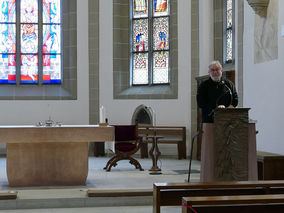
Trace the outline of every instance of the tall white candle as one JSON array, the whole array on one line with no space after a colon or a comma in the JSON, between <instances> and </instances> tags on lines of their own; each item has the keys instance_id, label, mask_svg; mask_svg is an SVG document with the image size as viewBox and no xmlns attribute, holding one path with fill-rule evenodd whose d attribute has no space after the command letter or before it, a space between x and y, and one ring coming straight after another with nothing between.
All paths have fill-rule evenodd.
<instances>
[{"instance_id":1,"label":"tall white candle","mask_svg":"<svg viewBox=\"0 0 284 213\"><path fill-rule=\"evenodd\" d=\"M99 123L105 123L106 114L106 110L105 110L104 106L101 106L100 108Z\"/></svg>"}]
</instances>

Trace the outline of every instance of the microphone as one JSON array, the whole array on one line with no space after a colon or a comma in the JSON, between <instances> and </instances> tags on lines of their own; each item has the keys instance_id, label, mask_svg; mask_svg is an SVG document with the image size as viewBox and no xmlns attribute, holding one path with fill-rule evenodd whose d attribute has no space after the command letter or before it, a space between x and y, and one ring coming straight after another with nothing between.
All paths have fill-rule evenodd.
<instances>
[{"instance_id":1,"label":"microphone","mask_svg":"<svg viewBox=\"0 0 284 213\"><path fill-rule=\"evenodd\" d=\"M218 84L223 85L224 85L224 86L226 89L226 91L217 98L216 101L215 109L218 108L218 103L222 97L228 93L229 91L230 97L230 102L229 106L232 105L232 100L233 98L231 89L227 86L225 82L223 80ZM212 111L207 115L211 116L213 114L214 110L213 108Z\"/></svg>"},{"instance_id":2,"label":"microphone","mask_svg":"<svg viewBox=\"0 0 284 213\"><path fill-rule=\"evenodd\" d=\"M222 81L222 84L224 84L225 88L229 91L230 95L230 105L232 105L232 100L233 98L231 89L226 85L224 81ZM226 94L226 93L225 92L225 94Z\"/></svg>"}]
</instances>

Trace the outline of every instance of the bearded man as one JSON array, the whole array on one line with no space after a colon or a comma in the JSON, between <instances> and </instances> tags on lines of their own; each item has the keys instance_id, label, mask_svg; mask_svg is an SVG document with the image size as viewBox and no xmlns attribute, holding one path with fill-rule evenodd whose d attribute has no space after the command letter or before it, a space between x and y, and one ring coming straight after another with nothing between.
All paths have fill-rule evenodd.
<instances>
[{"instance_id":1,"label":"bearded man","mask_svg":"<svg viewBox=\"0 0 284 213\"><path fill-rule=\"evenodd\" d=\"M225 108L227 107L232 108L238 106L238 96L234 84L229 80L223 77L222 76L223 68L219 61L212 61L208 67L208 72L210 76L207 80L203 81L198 88L197 95L196 97L198 106L201 108L202 114L202 123L213 123L214 119L213 115L214 113L214 109L219 108Z\"/></svg>"}]
</instances>

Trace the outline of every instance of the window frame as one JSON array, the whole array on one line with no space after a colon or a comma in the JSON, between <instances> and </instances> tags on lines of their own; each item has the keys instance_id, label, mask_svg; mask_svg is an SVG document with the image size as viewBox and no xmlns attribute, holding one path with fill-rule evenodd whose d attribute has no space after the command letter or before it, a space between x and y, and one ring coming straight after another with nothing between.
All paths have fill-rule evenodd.
<instances>
[{"instance_id":1,"label":"window frame","mask_svg":"<svg viewBox=\"0 0 284 213\"><path fill-rule=\"evenodd\" d=\"M134 18L133 13L133 0L130 0L130 5L129 3L130 9L130 16L129 14L130 20L130 40L129 38L130 43L129 48L130 46L130 58L129 66L130 72L130 87L149 86L155 86L170 85L171 81L171 77L170 79L171 73L171 63L171 56L170 58L171 50L170 46L171 34L170 24L171 22L171 0L168 0L169 13L168 15L158 16L154 16L153 6L154 4L154 0L147 0L148 6L148 17ZM148 20L148 51L134 51L133 48L133 24L134 20L142 20L140 19L144 19ZM144 84L134 84L133 82L133 78L134 54L138 54L141 53L148 53L148 83ZM161 18L167 18L168 20L168 49L164 50L155 50L153 44L154 46L154 37L153 33L154 29L154 19L158 19ZM164 83L154 83L154 70L153 66L154 58L154 53L157 52L168 52L168 82Z\"/></svg>"}]
</instances>

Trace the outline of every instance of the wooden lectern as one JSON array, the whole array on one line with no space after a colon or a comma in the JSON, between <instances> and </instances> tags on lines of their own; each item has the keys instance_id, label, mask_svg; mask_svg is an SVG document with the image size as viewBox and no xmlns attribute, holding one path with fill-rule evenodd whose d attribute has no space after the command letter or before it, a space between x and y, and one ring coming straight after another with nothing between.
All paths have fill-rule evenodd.
<instances>
[{"instance_id":1,"label":"wooden lectern","mask_svg":"<svg viewBox=\"0 0 284 213\"><path fill-rule=\"evenodd\" d=\"M257 171L256 148L256 138L255 123L249 123L248 114L249 108L227 108L225 109L216 109L214 113L214 124L207 123L203 124L203 128L201 152L201 159L200 180L201 182L224 181L234 181L257 180Z\"/></svg>"}]
</instances>

